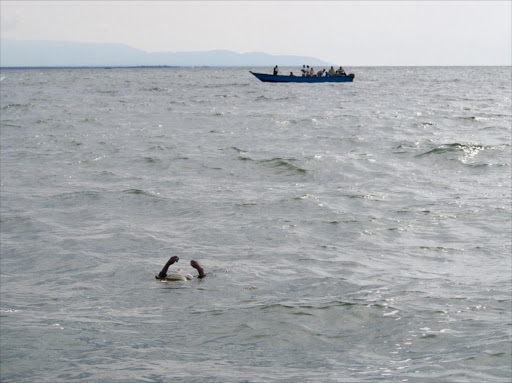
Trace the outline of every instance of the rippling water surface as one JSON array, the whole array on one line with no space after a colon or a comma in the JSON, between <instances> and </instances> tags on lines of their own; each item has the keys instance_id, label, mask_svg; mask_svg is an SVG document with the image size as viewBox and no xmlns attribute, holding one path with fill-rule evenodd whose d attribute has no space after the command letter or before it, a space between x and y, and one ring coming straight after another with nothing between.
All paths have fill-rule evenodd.
<instances>
[{"instance_id":1,"label":"rippling water surface","mask_svg":"<svg viewBox=\"0 0 512 383\"><path fill-rule=\"evenodd\" d=\"M356 382L511 382L511 70L507 68L347 68L357 74L352 84L264 84L242 69L3 70L1 88L1 381L6 382ZM181 258L172 268L190 272L189 260L199 259L209 274L206 279L171 285L155 281L154 276L172 254Z\"/></svg>"}]
</instances>

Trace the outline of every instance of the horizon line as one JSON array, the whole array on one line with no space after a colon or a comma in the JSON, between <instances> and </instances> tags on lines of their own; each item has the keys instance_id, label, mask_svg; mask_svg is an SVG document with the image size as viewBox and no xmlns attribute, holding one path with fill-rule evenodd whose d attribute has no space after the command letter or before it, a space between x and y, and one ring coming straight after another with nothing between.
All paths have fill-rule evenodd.
<instances>
[{"instance_id":1,"label":"horizon line","mask_svg":"<svg viewBox=\"0 0 512 383\"><path fill-rule=\"evenodd\" d=\"M83 65L41 66L36 65L32 66L0 66L0 70L42 69L138 69L181 68L249 68L254 67L258 68L269 67L266 65L125 65ZM512 67L512 64L445 64L423 65L399 64L390 65L389 63L384 65L344 65L344 67L361 68L372 67L418 67L422 68L433 67L439 68L444 67ZM291 68L296 66L285 65L281 68ZM295 65L300 67L300 64Z\"/></svg>"}]
</instances>

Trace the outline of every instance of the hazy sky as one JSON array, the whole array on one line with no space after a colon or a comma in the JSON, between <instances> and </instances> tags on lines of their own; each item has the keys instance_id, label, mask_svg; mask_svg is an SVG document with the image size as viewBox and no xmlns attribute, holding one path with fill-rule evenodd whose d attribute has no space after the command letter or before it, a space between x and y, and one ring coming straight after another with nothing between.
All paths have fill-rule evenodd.
<instances>
[{"instance_id":1,"label":"hazy sky","mask_svg":"<svg viewBox=\"0 0 512 383\"><path fill-rule=\"evenodd\" d=\"M512 1L301 1L75 1L26 1L0 0L1 38L24 40L61 40L83 42L108 42L123 43L148 52L163 51L188 51L226 49L242 53L247 52L309 56L344 65L511 65L512 49Z\"/></svg>"}]
</instances>

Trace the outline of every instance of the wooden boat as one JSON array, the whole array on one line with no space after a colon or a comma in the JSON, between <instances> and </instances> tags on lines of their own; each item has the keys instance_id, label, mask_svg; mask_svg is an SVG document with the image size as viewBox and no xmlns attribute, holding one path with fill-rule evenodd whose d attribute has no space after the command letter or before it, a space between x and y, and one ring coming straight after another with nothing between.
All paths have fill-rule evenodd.
<instances>
[{"instance_id":1,"label":"wooden boat","mask_svg":"<svg viewBox=\"0 0 512 383\"><path fill-rule=\"evenodd\" d=\"M310 77L279 75L266 74L262 73L257 73L250 71L250 73L263 82L286 83L329 83L348 82L352 82L355 77L353 73L343 76L321 77Z\"/></svg>"}]
</instances>

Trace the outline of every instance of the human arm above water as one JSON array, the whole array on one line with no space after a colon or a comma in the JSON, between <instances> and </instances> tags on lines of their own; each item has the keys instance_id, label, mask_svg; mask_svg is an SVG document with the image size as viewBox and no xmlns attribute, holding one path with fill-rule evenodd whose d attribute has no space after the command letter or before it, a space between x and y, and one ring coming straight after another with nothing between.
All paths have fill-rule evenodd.
<instances>
[{"instance_id":1,"label":"human arm above water","mask_svg":"<svg viewBox=\"0 0 512 383\"><path fill-rule=\"evenodd\" d=\"M176 262L180 261L178 256L172 256L167 262L164 266L162 270L160 272L157 277L159 279L163 279L167 276L167 272L170 266Z\"/></svg>"}]
</instances>

